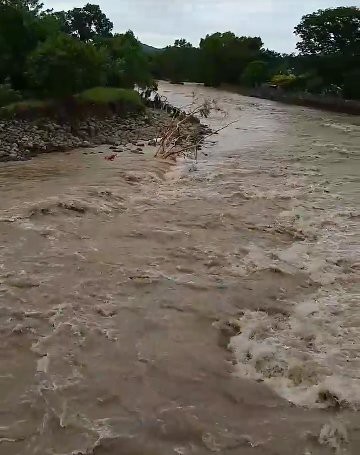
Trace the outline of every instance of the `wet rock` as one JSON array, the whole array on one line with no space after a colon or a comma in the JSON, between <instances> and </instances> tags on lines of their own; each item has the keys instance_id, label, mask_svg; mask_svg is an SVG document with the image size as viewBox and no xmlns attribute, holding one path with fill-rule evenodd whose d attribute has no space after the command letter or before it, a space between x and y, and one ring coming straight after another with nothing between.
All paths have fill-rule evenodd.
<instances>
[{"instance_id":1,"label":"wet rock","mask_svg":"<svg viewBox=\"0 0 360 455\"><path fill-rule=\"evenodd\" d=\"M88 129L89 136L92 138L96 135L96 128L93 126L89 126Z\"/></svg>"},{"instance_id":2,"label":"wet rock","mask_svg":"<svg viewBox=\"0 0 360 455\"><path fill-rule=\"evenodd\" d=\"M19 277L21 278L17 278L9 279L8 284L13 287L17 288L26 289L26 288L39 287L40 283L27 277Z\"/></svg>"},{"instance_id":3,"label":"wet rock","mask_svg":"<svg viewBox=\"0 0 360 455\"><path fill-rule=\"evenodd\" d=\"M104 317L111 317L115 315L118 311L116 306L111 304L103 304L101 305L97 305L95 308L96 312L100 315Z\"/></svg>"}]
</instances>

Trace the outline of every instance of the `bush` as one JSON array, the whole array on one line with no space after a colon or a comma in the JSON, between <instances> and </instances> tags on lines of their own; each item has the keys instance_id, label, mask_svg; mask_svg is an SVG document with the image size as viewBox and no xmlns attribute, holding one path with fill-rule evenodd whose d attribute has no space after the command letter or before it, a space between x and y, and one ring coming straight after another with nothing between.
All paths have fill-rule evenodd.
<instances>
[{"instance_id":1,"label":"bush","mask_svg":"<svg viewBox=\"0 0 360 455\"><path fill-rule=\"evenodd\" d=\"M5 106L0 109L0 118L18 118L16 117L25 118L35 118L43 116L47 116L49 112L51 112L53 106L51 102L46 100L26 100L12 103Z\"/></svg>"},{"instance_id":2,"label":"bush","mask_svg":"<svg viewBox=\"0 0 360 455\"><path fill-rule=\"evenodd\" d=\"M280 87L284 89L293 89L297 84L297 76L293 75L282 74L278 74L273 76L272 81L271 79L272 84L278 85Z\"/></svg>"},{"instance_id":3,"label":"bush","mask_svg":"<svg viewBox=\"0 0 360 455\"><path fill-rule=\"evenodd\" d=\"M130 89L126 89L106 87L97 87L81 92L77 97L79 101L87 102L95 104L104 104L117 103L130 104L140 108L144 106L143 105L139 93L135 91Z\"/></svg>"},{"instance_id":4,"label":"bush","mask_svg":"<svg viewBox=\"0 0 360 455\"><path fill-rule=\"evenodd\" d=\"M106 71L108 55L103 49L99 49L91 44L87 44L69 36L63 35L59 35L49 39L38 46L28 59L27 73L31 86L43 95L55 98L62 98L79 92L85 89L103 84L106 79Z\"/></svg>"},{"instance_id":5,"label":"bush","mask_svg":"<svg viewBox=\"0 0 360 455\"><path fill-rule=\"evenodd\" d=\"M22 97L19 91L14 90L10 85L11 84L1 84L0 87L0 107L16 102L21 100Z\"/></svg>"},{"instance_id":6,"label":"bush","mask_svg":"<svg viewBox=\"0 0 360 455\"><path fill-rule=\"evenodd\" d=\"M259 60L255 60L257 61L250 62L245 69L242 75L241 80L244 84L251 87L255 87L260 85L268 80L268 67L266 62Z\"/></svg>"}]
</instances>

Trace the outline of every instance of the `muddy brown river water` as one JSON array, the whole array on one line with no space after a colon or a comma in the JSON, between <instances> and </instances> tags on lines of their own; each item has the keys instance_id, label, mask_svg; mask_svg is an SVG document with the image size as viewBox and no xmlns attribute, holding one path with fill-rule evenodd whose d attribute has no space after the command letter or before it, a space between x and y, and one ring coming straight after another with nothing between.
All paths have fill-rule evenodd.
<instances>
[{"instance_id":1,"label":"muddy brown river water","mask_svg":"<svg viewBox=\"0 0 360 455\"><path fill-rule=\"evenodd\" d=\"M360 253L359 248L360 118L274 103L198 86L172 86L161 83L161 90L175 105L188 105L194 90L199 97L216 98L228 117L216 112L206 122L214 128L236 119L240 120L209 140L197 163L182 161L175 166L153 160L151 150L143 156L125 152L109 163L101 153L87 154L77 151L40 156L28 162L0 164L0 455L141 455L200 454L283 455L360 454Z\"/></svg>"}]
</instances>

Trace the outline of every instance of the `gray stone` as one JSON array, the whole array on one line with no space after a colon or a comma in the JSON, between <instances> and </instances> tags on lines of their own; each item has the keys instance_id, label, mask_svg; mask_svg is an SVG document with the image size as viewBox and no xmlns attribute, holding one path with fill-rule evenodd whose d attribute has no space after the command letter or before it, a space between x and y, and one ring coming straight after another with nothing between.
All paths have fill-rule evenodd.
<instances>
[{"instance_id":1,"label":"gray stone","mask_svg":"<svg viewBox=\"0 0 360 455\"><path fill-rule=\"evenodd\" d=\"M91 125L91 126L88 127L88 130L90 137L94 137L96 134L96 129L95 127Z\"/></svg>"}]
</instances>

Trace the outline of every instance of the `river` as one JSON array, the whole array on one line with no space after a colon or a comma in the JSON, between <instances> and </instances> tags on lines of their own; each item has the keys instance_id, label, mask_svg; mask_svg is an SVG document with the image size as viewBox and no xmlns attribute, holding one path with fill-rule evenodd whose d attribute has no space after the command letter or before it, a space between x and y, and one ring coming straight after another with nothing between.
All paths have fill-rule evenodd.
<instances>
[{"instance_id":1,"label":"river","mask_svg":"<svg viewBox=\"0 0 360 455\"><path fill-rule=\"evenodd\" d=\"M184 160L176 165L155 161L151 150L143 156L124 152L111 162L104 159L104 153L84 154L82 150L38 156L29 162L0 164L0 359L0 455L51 455L153 455L224 454L285 455L358 454L360 449L360 308L360 211L359 118L285 105L194 85L175 86L162 83L159 90L174 104L185 107L194 97L215 99L221 108L204 121L214 128L239 120L208 140L196 163ZM106 146L93 150L107 153Z\"/></svg>"}]
</instances>

